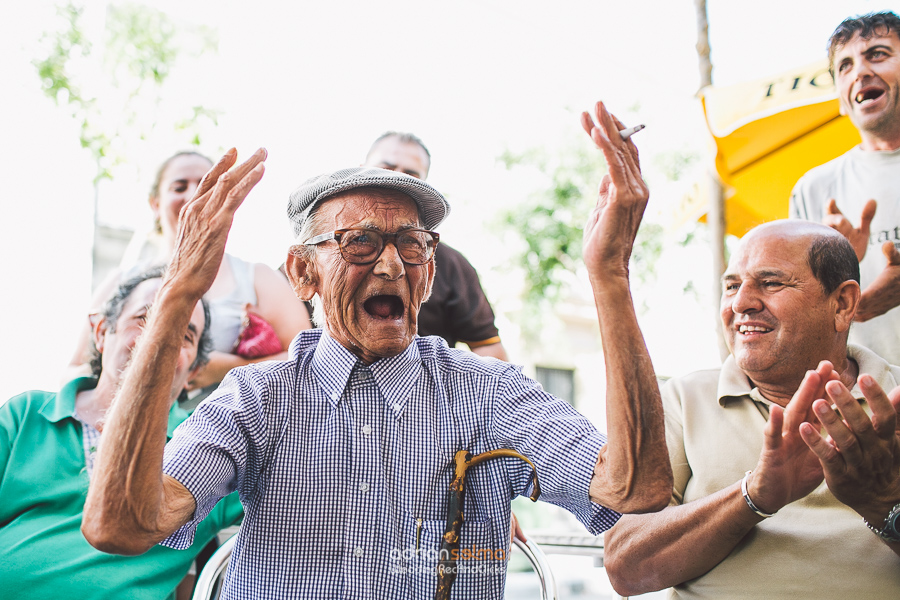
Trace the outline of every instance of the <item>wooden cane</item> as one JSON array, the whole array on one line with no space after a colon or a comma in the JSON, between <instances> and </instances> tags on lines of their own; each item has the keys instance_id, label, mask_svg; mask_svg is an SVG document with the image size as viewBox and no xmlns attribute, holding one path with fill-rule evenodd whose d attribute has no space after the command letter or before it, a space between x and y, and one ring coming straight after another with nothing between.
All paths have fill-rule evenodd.
<instances>
[{"instance_id":1,"label":"wooden cane","mask_svg":"<svg viewBox=\"0 0 900 600\"><path fill-rule=\"evenodd\" d=\"M466 450L458 450L454 457L454 476L448 491L448 500L447 519L440 549L438 567L438 585L434 600L449 600L453 584L456 578L458 549L459 550L461 529L464 518L463 510L465 491L465 478L468 469L488 460L505 457L518 458L528 463L532 467L533 490L530 499L535 502L541 494L535 466L528 458L510 449L497 449L474 456Z\"/></svg>"}]
</instances>

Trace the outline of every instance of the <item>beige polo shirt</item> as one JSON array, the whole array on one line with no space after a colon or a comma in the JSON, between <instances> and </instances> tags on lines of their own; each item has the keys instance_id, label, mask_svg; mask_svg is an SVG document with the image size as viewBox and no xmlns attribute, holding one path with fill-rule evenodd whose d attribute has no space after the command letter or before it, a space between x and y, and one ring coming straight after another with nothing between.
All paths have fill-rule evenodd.
<instances>
[{"instance_id":1,"label":"beige polo shirt","mask_svg":"<svg viewBox=\"0 0 900 600\"><path fill-rule=\"evenodd\" d=\"M900 598L900 558L873 534L855 511L837 501L823 482L812 494L785 507L756 526L726 559L706 574L670 590L670 598L744 598L805 600ZM672 504L683 504L707 496L739 481L747 470L755 468L762 448L769 404L729 356L720 369L702 371L668 381L662 390L666 421L666 437L675 481ZM850 345L848 355L857 361L861 372L871 375L888 392L900 383L900 367L891 366L866 348ZM862 400L858 385L851 392Z\"/></svg>"}]
</instances>

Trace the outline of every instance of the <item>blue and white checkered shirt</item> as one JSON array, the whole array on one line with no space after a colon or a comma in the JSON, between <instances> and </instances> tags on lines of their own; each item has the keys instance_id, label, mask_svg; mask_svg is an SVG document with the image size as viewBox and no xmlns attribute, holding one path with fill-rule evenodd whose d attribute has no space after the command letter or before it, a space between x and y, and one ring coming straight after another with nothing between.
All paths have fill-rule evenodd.
<instances>
[{"instance_id":1,"label":"blue and white checkered shirt","mask_svg":"<svg viewBox=\"0 0 900 600\"><path fill-rule=\"evenodd\" d=\"M198 505L193 519L162 544L181 549L191 542L194 528L220 498L237 489L246 513L226 578L223 598L432 598L436 589L435 565L445 524L453 455L461 448L476 454L499 448L513 448L536 464L543 499L570 510L595 534L612 526L620 515L589 501L589 484L604 437L566 402L553 397L511 365L448 348L440 337L417 338L402 354L366 366L328 335L318 330L302 332L291 344L290 361L262 363L232 370L220 387L179 427L165 451L164 472L181 482L193 495ZM503 458L477 465L467 476L459 571L453 590L454 598L503 598L511 498L530 491L530 468L520 460Z\"/></svg>"}]
</instances>

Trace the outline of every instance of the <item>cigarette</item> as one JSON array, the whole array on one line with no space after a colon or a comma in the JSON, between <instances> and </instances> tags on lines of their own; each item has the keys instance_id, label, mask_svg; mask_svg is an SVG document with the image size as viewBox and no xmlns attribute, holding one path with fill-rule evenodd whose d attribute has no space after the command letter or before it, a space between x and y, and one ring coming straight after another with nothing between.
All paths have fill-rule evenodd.
<instances>
[{"instance_id":1,"label":"cigarette","mask_svg":"<svg viewBox=\"0 0 900 600\"><path fill-rule=\"evenodd\" d=\"M644 129L646 125L640 124L635 126L619 131L622 141L626 140L636 133Z\"/></svg>"}]
</instances>

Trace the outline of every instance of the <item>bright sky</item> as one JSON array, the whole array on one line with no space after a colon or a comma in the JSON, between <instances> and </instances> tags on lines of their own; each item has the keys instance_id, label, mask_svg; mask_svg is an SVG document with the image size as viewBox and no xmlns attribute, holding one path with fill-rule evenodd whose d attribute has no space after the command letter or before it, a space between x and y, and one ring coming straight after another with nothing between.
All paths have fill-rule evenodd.
<instances>
[{"instance_id":1,"label":"bright sky","mask_svg":"<svg viewBox=\"0 0 900 600\"><path fill-rule=\"evenodd\" d=\"M360 162L374 137L389 129L413 131L425 140L434 155L430 182L448 197L455 212L440 231L476 264L503 323L504 297L501 254L488 229L496 210L517 204L530 190L527 182L505 171L495 158L505 151L583 142L576 115L602 98L629 123L644 122L648 128L636 138L653 186L652 156L674 149L706 150L706 135L695 93L698 83L695 13L693 1L527 0L463 0L455 3L334 1L313 3L161 0L152 4L185 24L206 24L219 32L219 53L179 62L166 88L168 105L201 105L222 111L218 127L209 132L201 149L211 155L234 144L245 156L261 145L269 149L267 174L238 215L228 249L244 258L279 265L290 240L284 210L287 194L309 176ZM0 20L0 69L3 79L0 161L5 186L0 212L4 325L0 400L29 388L55 389L74 345L74 332L83 321L90 288L90 234L93 168L88 153L79 147L75 122L42 95L33 66L39 35L52 24L53 3L39 0L16 3L15 17ZM900 6L900 2L816 0L738 2L708 0L715 82L724 85L771 74L822 58L827 37L844 16ZM704 294L710 284L704 247L690 254L665 257L656 287L636 293L650 299L651 310L642 320L654 361L661 373L676 374L716 364L711 312L705 304L680 292L689 277ZM134 228L150 220L145 193L158 162L184 144L158 131L149 142L135 145L135 168L123 170L116 185L103 187L100 200L104 220ZM651 200L651 218L664 224L679 196L659 183ZM101 27L107 2L89 2L85 19L90 32Z\"/></svg>"}]
</instances>

